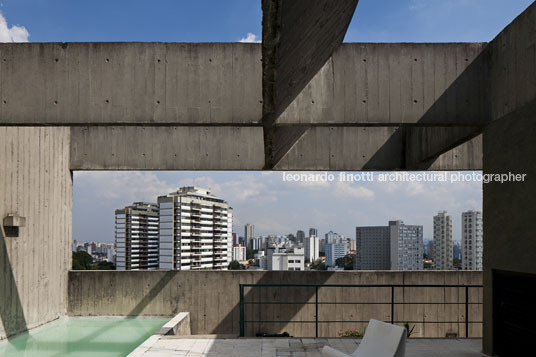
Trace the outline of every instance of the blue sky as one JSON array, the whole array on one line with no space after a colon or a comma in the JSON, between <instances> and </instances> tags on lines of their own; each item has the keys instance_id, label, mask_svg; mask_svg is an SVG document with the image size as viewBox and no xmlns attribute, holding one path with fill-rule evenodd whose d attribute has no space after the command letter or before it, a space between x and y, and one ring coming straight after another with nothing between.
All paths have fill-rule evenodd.
<instances>
[{"instance_id":1,"label":"blue sky","mask_svg":"<svg viewBox=\"0 0 536 357\"><path fill-rule=\"evenodd\" d=\"M240 235L246 222L255 224L258 234L284 234L315 226L322 234L331 230L353 237L357 225L385 225L389 219L401 219L410 224L423 224L425 238L432 235L432 216L439 210L448 210L454 217L454 239L460 239L459 224L461 211L469 209L482 209L482 185L478 183L434 183L424 184L415 182L351 184L338 182L328 183L291 183L282 181L281 173L238 172L78 172L74 177L73 238L84 241L113 241L113 211L140 199L154 201L156 197L184 185L196 184L208 187L235 207L236 229ZM0 0L0 42L141 41L206 42L259 40L261 35L261 17L260 0L156 0L152 1L124 0L99 0L85 1L63 0ZM532 2L527 0L361 0L346 36L346 42L440 42L489 41Z\"/></svg>"},{"instance_id":2,"label":"blue sky","mask_svg":"<svg viewBox=\"0 0 536 357\"><path fill-rule=\"evenodd\" d=\"M65 0L0 0L1 10L9 25L25 26L29 33L29 40L34 42L107 41L154 41L203 42L237 41L252 33L259 37L261 33L261 15L260 0L156 0L151 1L129 0L95 0L87 1ZM489 41L533 1L526 0L360 0L346 38L348 42L364 42Z\"/></svg>"}]
</instances>

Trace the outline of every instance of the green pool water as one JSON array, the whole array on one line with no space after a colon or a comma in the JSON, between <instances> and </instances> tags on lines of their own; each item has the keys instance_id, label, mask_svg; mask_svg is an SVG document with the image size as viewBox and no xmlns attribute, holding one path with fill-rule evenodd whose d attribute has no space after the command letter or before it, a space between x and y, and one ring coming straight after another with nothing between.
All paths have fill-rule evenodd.
<instances>
[{"instance_id":1,"label":"green pool water","mask_svg":"<svg viewBox=\"0 0 536 357\"><path fill-rule=\"evenodd\" d=\"M96 318L68 318L45 325L29 332L10 339L0 341L0 356L112 356L126 356L167 322L170 318L135 317L137 318L94 317Z\"/></svg>"}]
</instances>

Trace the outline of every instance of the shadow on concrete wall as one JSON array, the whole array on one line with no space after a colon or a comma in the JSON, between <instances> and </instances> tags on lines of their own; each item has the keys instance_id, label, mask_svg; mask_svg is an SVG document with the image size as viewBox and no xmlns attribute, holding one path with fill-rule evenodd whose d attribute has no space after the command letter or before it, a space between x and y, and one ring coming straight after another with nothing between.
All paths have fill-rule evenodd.
<instances>
[{"instance_id":1,"label":"shadow on concrete wall","mask_svg":"<svg viewBox=\"0 0 536 357\"><path fill-rule=\"evenodd\" d=\"M48 352L52 355L62 356L68 350L69 353L77 352L82 353L92 353L116 351L127 351L131 346L131 342L123 343L120 341L104 342L100 339L97 343L97 339L105 334L111 329L115 329L124 324L131 324L131 320L140 315L143 310L157 297L173 278L177 273L177 271L167 271L164 275L152 288L138 304L122 319L116 323L108 325L88 335L84 336L76 341L67 341L68 343L60 337L57 341L40 341L38 345L39 347L39 353ZM17 343L12 346L13 350L24 351L29 342L32 342L32 337L28 334L17 337ZM4 240L0 239L0 258L5 250ZM21 330L19 329L16 333L27 331L26 327ZM4 316L4 311L2 308L2 320L5 321ZM25 316L21 316L23 323ZM2 303L1 308L7 304ZM12 328L18 328L18 324ZM12 321L8 317L7 321ZM144 323L140 320L140 324Z\"/></svg>"},{"instance_id":2,"label":"shadow on concrete wall","mask_svg":"<svg viewBox=\"0 0 536 357\"><path fill-rule=\"evenodd\" d=\"M491 120L489 100L489 66L490 52L488 44L467 67L439 97L414 125L399 128L376 152L363 167L363 171L372 170L427 170L440 155L479 135ZM416 164L410 163L411 149L426 151L431 154ZM419 131L423 126L427 127L425 136L419 136ZM393 153L399 153L398 157L393 157ZM459 113L464 113L462 118ZM453 111L457 115L452 115Z\"/></svg>"},{"instance_id":3,"label":"shadow on concrete wall","mask_svg":"<svg viewBox=\"0 0 536 357\"><path fill-rule=\"evenodd\" d=\"M10 338L17 334L24 332L28 330L23 308L17 286L8 252L6 241L2 227L0 227L0 265L3 265L0 268L0 317L4 330L5 335ZM16 238L7 238L10 239L18 239Z\"/></svg>"},{"instance_id":4,"label":"shadow on concrete wall","mask_svg":"<svg viewBox=\"0 0 536 357\"><path fill-rule=\"evenodd\" d=\"M155 284L144 298L129 312L128 316L139 316L144 309L154 300L169 283L175 276L179 272L171 270L166 272L162 278Z\"/></svg>"},{"instance_id":5,"label":"shadow on concrete wall","mask_svg":"<svg viewBox=\"0 0 536 357\"><path fill-rule=\"evenodd\" d=\"M315 289L293 288L252 288L245 290L244 301L248 302L255 301L267 301L271 302L282 301L290 301L294 302L291 308L281 308L274 310L272 305L270 306L271 316L271 320L292 320L306 304L301 304L298 302L306 302L315 297ZM246 283L265 284L323 284L327 282L334 273L326 271L297 272L281 271L271 271L262 276L258 281ZM226 316L222 318L219 324L212 330L212 334L221 335L228 335L231 333L237 335L240 330L240 303L238 302ZM288 327L288 323L265 323L252 326L245 325L245 336L255 336L257 332L272 333L276 333L284 330ZM260 317L267 311L260 304L254 308L248 309L246 319L249 320L266 320ZM314 320L314 315L309 317Z\"/></svg>"}]
</instances>

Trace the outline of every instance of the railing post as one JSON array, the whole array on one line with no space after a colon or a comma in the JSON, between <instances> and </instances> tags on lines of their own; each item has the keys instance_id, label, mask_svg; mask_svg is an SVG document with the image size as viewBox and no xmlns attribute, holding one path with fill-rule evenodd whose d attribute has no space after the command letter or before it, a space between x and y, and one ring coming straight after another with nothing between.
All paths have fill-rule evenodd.
<instances>
[{"instance_id":1,"label":"railing post","mask_svg":"<svg viewBox=\"0 0 536 357\"><path fill-rule=\"evenodd\" d=\"M391 324L394 324L394 286L391 286Z\"/></svg>"},{"instance_id":2,"label":"railing post","mask_svg":"<svg viewBox=\"0 0 536 357\"><path fill-rule=\"evenodd\" d=\"M467 286L465 286L465 337L468 338L469 336L468 329L469 323L468 325L469 319L469 304L468 300L469 296L469 287Z\"/></svg>"},{"instance_id":3,"label":"railing post","mask_svg":"<svg viewBox=\"0 0 536 357\"><path fill-rule=\"evenodd\" d=\"M316 285L315 288L315 335L317 339L318 337L318 313L319 315L318 308L318 285Z\"/></svg>"},{"instance_id":4,"label":"railing post","mask_svg":"<svg viewBox=\"0 0 536 357\"><path fill-rule=\"evenodd\" d=\"M244 286L240 284L240 337L244 337L244 326L245 322L244 311Z\"/></svg>"}]
</instances>

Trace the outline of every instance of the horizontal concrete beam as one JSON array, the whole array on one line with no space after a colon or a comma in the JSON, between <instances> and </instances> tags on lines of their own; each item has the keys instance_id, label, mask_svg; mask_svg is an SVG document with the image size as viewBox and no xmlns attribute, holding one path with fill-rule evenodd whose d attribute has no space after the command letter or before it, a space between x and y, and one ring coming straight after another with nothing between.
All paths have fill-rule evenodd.
<instances>
[{"instance_id":1,"label":"horizontal concrete beam","mask_svg":"<svg viewBox=\"0 0 536 357\"><path fill-rule=\"evenodd\" d=\"M201 127L161 126L151 127L111 126L107 127L92 126L88 127L71 127L70 170L262 170L264 166L262 127ZM279 170L401 170L405 169L476 170L481 169L481 143L477 141L460 146L434 160L428 160L419 166L407 166L404 152L409 150L406 146L408 128L386 127L313 127L308 129L274 169Z\"/></svg>"},{"instance_id":2,"label":"horizontal concrete beam","mask_svg":"<svg viewBox=\"0 0 536 357\"><path fill-rule=\"evenodd\" d=\"M374 125L469 126L480 125L489 121L486 87L487 73L486 57L481 55L486 43L344 43L278 119L277 123L281 125L326 124L355 125Z\"/></svg>"},{"instance_id":3,"label":"horizontal concrete beam","mask_svg":"<svg viewBox=\"0 0 536 357\"><path fill-rule=\"evenodd\" d=\"M429 146L420 147L418 141L412 141L408 132L415 128L393 127L314 127L309 129L289 151L274 169L279 170L363 170L367 171L388 170L482 170L482 141L480 136L465 143L461 143L445 152L424 161L418 165L410 165L407 161L413 157L406 153L411 152L416 155L434 148L433 136L423 139ZM438 147L442 147L441 134L437 136ZM440 128L417 128L425 132L429 129L435 130ZM452 128L445 128L449 133ZM461 128L461 132L468 128Z\"/></svg>"},{"instance_id":4,"label":"horizontal concrete beam","mask_svg":"<svg viewBox=\"0 0 536 357\"><path fill-rule=\"evenodd\" d=\"M0 93L0 125L216 125L254 125L262 117L261 49L259 44L222 43L67 43L27 43L23 44L0 44L0 72L3 78ZM485 44L344 44L309 83L275 124L312 126L343 125L357 126L380 125L472 125L485 122L488 116L483 96L486 66L476 65L475 60ZM462 76L470 64L476 69Z\"/></svg>"},{"instance_id":5,"label":"horizontal concrete beam","mask_svg":"<svg viewBox=\"0 0 536 357\"><path fill-rule=\"evenodd\" d=\"M442 154L436 159L422 165L420 169L427 170L483 170L483 142L482 133L474 138Z\"/></svg>"},{"instance_id":6,"label":"horizontal concrete beam","mask_svg":"<svg viewBox=\"0 0 536 357\"><path fill-rule=\"evenodd\" d=\"M406 129L405 156L406 169L426 169L441 155L473 138L482 132L482 127L414 127ZM465 146L462 151L466 151L465 158L472 162L473 156L482 155L481 140L479 147L476 142L472 145ZM476 167L472 167L468 165L470 169L477 169ZM479 163L481 169L481 160ZM457 157L452 158L457 160Z\"/></svg>"},{"instance_id":7,"label":"horizontal concrete beam","mask_svg":"<svg viewBox=\"0 0 536 357\"><path fill-rule=\"evenodd\" d=\"M91 127L71 127L71 157L70 166L71 170L262 170L264 163L264 158L262 140L262 127L167 127L93 126Z\"/></svg>"},{"instance_id":8,"label":"horizontal concrete beam","mask_svg":"<svg viewBox=\"0 0 536 357\"><path fill-rule=\"evenodd\" d=\"M58 125L185 124L208 125L257 123L261 118L262 107L261 66L261 44L224 43L25 43L21 44L0 44L0 75L2 82L0 89L0 125Z\"/></svg>"},{"instance_id":9,"label":"horizontal concrete beam","mask_svg":"<svg viewBox=\"0 0 536 357\"><path fill-rule=\"evenodd\" d=\"M404 138L403 131L395 127L344 128L338 127L316 127L308 130L303 136L290 150L274 168L276 170L395 170L404 168L403 143Z\"/></svg>"}]
</instances>

